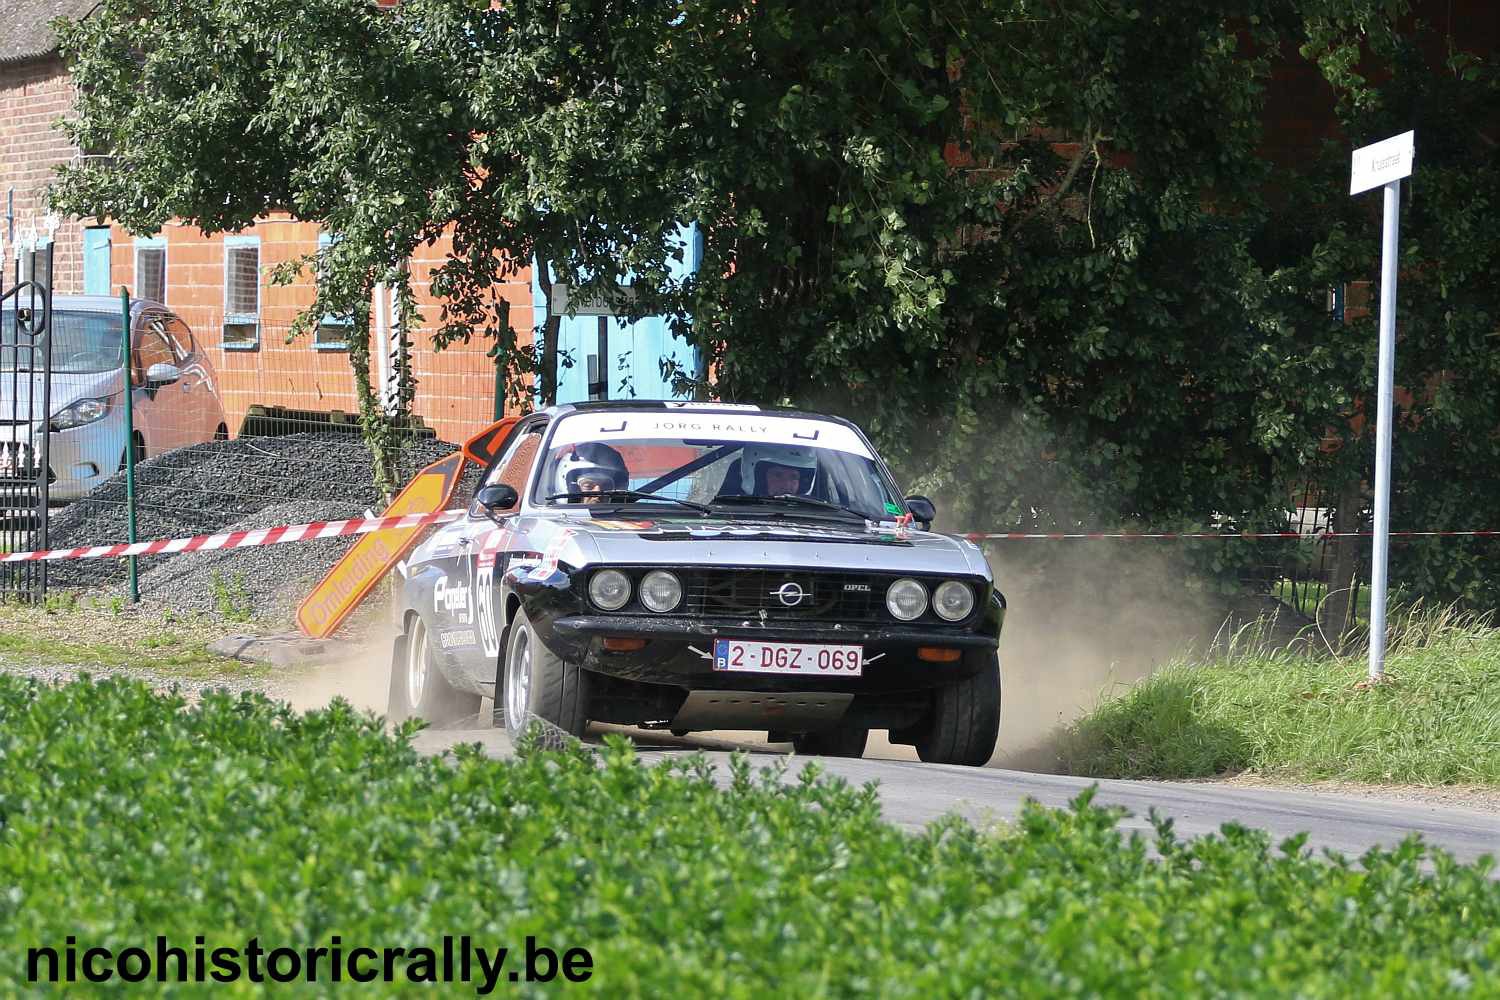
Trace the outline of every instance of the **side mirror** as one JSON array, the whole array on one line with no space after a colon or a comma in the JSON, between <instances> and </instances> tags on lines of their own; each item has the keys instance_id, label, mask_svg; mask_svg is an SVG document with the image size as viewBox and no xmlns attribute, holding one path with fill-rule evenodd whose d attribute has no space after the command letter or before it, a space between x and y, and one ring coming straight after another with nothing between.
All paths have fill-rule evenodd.
<instances>
[{"instance_id":1,"label":"side mirror","mask_svg":"<svg viewBox=\"0 0 1500 1000\"><path fill-rule=\"evenodd\" d=\"M492 517L509 511L515 508L519 501L518 491L512 486L502 482L481 487L475 494L474 503Z\"/></svg>"},{"instance_id":2,"label":"side mirror","mask_svg":"<svg viewBox=\"0 0 1500 1000\"><path fill-rule=\"evenodd\" d=\"M931 500L925 496L916 495L905 497L905 504L915 520L922 523L925 528L929 528L936 516L935 506Z\"/></svg>"},{"instance_id":3,"label":"side mirror","mask_svg":"<svg viewBox=\"0 0 1500 1000\"><path fill-rule=\"evenodd\" d=\"M145 388L152 389L176 382L181 378L181 371L173 364L162 362L153 365L147 370L145 380Z\"/></svg>"}]
</instances>

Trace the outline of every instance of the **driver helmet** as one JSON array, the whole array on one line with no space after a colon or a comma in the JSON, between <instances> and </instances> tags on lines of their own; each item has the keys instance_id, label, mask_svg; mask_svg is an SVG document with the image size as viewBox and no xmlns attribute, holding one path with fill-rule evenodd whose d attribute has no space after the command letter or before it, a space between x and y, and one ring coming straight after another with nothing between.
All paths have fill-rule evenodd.
<instances>
[{"instance_id":1,"label":"driver helmet","mask_svg":"<svg viewBox=\"0 0 1500 1000\"><path fill-rule=\"evenodd\" d=\"M811 490L817 466L817 458L814 448L780 445L747 445L742 452L740 464L741 487L745 494L754 495L763 487L767 466L781 466L797 470L799 475L798 493L805 494Z\"/></svg>"},{"instance_id":2,"label":"driver helmet","mask_svg":"<svg viewBox=\"0 0 1500 1000\"><path fill-rule=\"evenodd\" d=\"M618 452L606 445L586 443L575 446L571 453L562 457L558 464L556 483L556 493L571 493L580 491L579 480L584 479L593 479L603 483L603 490L628 488L628 478L624 462Z\"/></svg>"}]
</instances>

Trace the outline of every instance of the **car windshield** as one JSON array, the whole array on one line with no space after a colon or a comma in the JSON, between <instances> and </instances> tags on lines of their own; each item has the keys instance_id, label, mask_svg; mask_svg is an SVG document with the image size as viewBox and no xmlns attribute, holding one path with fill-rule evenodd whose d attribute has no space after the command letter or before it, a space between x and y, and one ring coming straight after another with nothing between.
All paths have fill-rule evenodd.
<instances>
[{"instance_id":1,"label":"car windshield","mask_svg":"<svg viewBox=\"0 0 1500 1000\"><path fill-rule=\"evenodd\" d=\"M121 318L118 314L73 310L54 310L50 316L48 337L52 340L52 372L59 374L91 374L122 368ZM0 371L41 369L43 339L33 341L23 333L18 333L15 310L0 311Z\"/></svg>"},{"instance_id":2,"label":"car windshield","mask_svg":"<svg viewBox=\"0 0 1500 1000\"><path fill-rule=\"evenodd\" d=\"M592 411L570 415L557 421L533 496L533 503L555 506L601 502L651 505L666 513L692 513L692 509L673 500L708 506L717 514L777 511L785 515L859 517L874 521L887 520L904 512L898 493L862 437L848 426L833 421L752 412L731 414L669 410L653 412Z\"/></svg>"}]
</instances>

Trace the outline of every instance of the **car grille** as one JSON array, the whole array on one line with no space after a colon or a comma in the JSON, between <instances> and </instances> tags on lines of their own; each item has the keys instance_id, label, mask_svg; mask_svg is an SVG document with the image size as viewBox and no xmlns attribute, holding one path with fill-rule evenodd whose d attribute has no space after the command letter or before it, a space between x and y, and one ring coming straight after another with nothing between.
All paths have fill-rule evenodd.
<instances>
[{"instance_id":1,"label":"car grille","mask_svg":"<svg viewBox=\"0 0 1500 1000\"><path fill-rule=\"evenodd\" d=\"M884 596L889 579L871 574L773 569L698 569L681 571L685 591L684 605L689 613L713 617L754 617L769 620L811 620L872 621L885 619Z\"/></svg>"}]
</instances>

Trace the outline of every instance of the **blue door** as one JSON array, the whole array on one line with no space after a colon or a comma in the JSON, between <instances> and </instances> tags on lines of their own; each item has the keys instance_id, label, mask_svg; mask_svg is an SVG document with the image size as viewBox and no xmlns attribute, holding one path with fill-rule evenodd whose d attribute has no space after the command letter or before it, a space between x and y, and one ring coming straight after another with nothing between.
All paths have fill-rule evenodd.
<instances>
[{"instance_id":1,"label":"blue door","mask_svg":"<svg viewBox=\"0 0 1500 1000\"><path fill-rule=\"evenodd\" d=\"M83 243L84 294L93 295L106 295L110 293L110 269L111 231L109 227L91 227L85 229Z\"/></svg>"},{"instance_id":2,"label":"blue door","mask_svg":"<svg viewBox=\"0 0 1500 1000\"><path fill-rule=\"evenodd\" d=\"M673 335L664 317L646 317L632 324L614 316L581 315L561 320L559 335L558 403L597 399L672 399L671 383L662 373L662 361L670 359L691 373L697 370L696 350ZM684 247L683 259L671 270L678 279L697 270L702 258L701 233L691 224L680 232ZM547 318L539 285L533 275L534 322L539 327Z\"/></svg>"}]
</instances>

